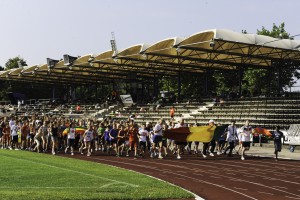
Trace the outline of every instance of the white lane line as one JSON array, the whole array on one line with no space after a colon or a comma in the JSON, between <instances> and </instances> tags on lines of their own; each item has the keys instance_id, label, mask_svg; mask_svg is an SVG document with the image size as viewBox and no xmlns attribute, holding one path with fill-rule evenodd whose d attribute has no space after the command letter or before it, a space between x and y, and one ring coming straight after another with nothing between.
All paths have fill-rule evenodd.
<instances>
[{"instance_id":1,"label":"white lane line","mask_svg":"<svg viewBox=\"0 0 300 200\"><path fill-rule=\"evenodd\" d=\"M203 183L207 183L205 184L211 185L236 193L249 198L252 199L257 200L256 198L252 197L240 192L234 190L223 186L221 185L215 184L207 181L201 180L191 177L183 175L173 172L169 170L168 169L168 173L185 178L186 179L190 179L196 182ZM93 159L101 161L101 160L104 161L114 163L119 163L128 165L137 166L141 167L142 168L152 169L153 167L142 165L130 163L118 161L109 160L97 158L93 158ZM158 164L164 164L162 163L155 163ZM163 168L162 171L164 171ZM152 163L151 161L150 163Z\"/></svg>"},{"instance_id":2,"label":"white lane line","mask_svg":"<svg viewBox=\"0 0 300 200\"><path fill-rule=\"evenodd\" d=\"M289 195L293 195L299 197L300 197L300 195L291 193L284 190L277 189L273 188L269 188L270 187L263 184L251 181L235 178L231 178L231 180L235 181L235 180L237 181L244 182L255 185L262 187L268 188L273 190L279 191L283 193L285 193ZM140 162L144 162L149 163L163 165L168 166L172 166L178 168L190 170L192 169L186 167L175 165L166 164L162 163L157 163L149 161L141 160L140 161ZM228 176L224 175L218 174L218 176L226 178L228 178ZM215 175L215 173L210 173L204 170L202 171L205 173ZM279 179L274 179L274 178L271 180L281 180ZM210 165L210 168L214 167ZM295 183L298 184L300 183Z\"/></svg>"},{"instance_id":3,"label":"white lane line","mask_svg":"<svg viewBox=\"0 0 300 200\"><path fill-rule=\"evenodd\" d=\"M120 169L124 169L128 171L135 172L133 173L141 174L148 177L155 179L168 184L173 186L176 187L180 188L185 191L191 194L195 197L195 200L206 200L202 198L196 194L184 188L174 184L161 179L150 175L148 174L143 173L128 169L120 167L115 166L113 165L101 163L101 164L114 167ZM185 180L185 178L182 178L182 180ZM155 168L157 167L152 167ZM163 173L165 172L164 170Z\"/></svg>"},{"instance_id":4,"label":"white lane line","mask_svg":"<svg viewBox=\"0 0 300 200\"><path fill-rule=\"evenodd\" d=\"M133 187L139 187L139 185L132 184L125 182L115 180L106 178L99 176L82 172L80 171L73 170L65 168L52 165L38 162L33 161L19 158L15 158L17 157L2 155L9 158L12 158L18 160L26 161L32 163L49 167L58 169L75 173L81 174L83 175L92 177L97 178L108 181L114 182L114 184L122 184L127 185Z\"/></svg>"},{"instance_id":5,"label":"white lane line","mask_svg":"<svg viewBox=\"0 0 300 200\"><path fill-rule=\"evenodd\" d=\"M289 189L286 187L278 186L274 186L272 187L284 189Z\"/></svg>"},{"instance_id":6,"label":"white lane line","mask_svg":"<svg viewBox=\"0 0 300 200\"><path fill-rule=\"evenodd\" d=\"M247 191L249 189L235 187L234 188L239 190L243 190Z\"/></svg>"},{"instance_id":7,"label":"white lane line","mask_svg":"<svg viewBox=\"0 0 300 200\"><path fill-rule=\"evenodd\" d=\"M282 179L271 178L273 179L271 180L274 180L284 182L293 184L300 185L300 183L298 182L287 181ZM206 167L208 165L193 163L187 163L191 165L202 166ZM224 164L218 163L218 165L226 165L224 166L229 165L231 167L235 166L234 167L236 166L234 165ZM220 169L217 167L215 167L211 166L211 162L210 164L210 168L214 168L218 170ZM246 177L246 176L250 176L248 175L242 175ZM245 171L243 170L238 170L241 171ZM264 174L265 176L265 173L261 173ZM172 162L174 161L169 161ZM251 165L250 162L249 164ZM254 165L256 164L251 164ZM286 173L285 176L287 175ZM206 170L205 172L207 172ZM294 171L293 173L295 173ZM282 174L284 174L283 172ZM251 176L253 176L252 174Z\"/></svg>"},{"instance_id":8,"label":"white lane line","mask_svg":"<svg viewBox=\"0 0 300 200\"><path fill-rule=\"evenodd\" d=\"M271 195L275 195L274 194L266 192L256 191L259 193Z\"/></svg>"},{"instance_id":9,"label":"white lane line","mask_svg":"<svg viewBox=\"0 0 300 200\"><path fill-rule=\"evenodd\" d=\"M284 197L292 199L296 199L300 200L300 198L293 197L287 196Z\"/></svg>"}]
</instances>

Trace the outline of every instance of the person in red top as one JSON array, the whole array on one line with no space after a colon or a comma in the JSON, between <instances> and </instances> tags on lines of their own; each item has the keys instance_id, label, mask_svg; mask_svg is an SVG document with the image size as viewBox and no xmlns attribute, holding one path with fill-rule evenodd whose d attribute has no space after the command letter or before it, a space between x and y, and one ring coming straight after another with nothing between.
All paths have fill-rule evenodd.
<instances>
[{"instance_id":1,"label":"person in red top","mask_svg":"<svg viewBox=\"0 0 300 200\"><path fill-rule=\"evenodd\" d=\"M127 151L127 155L125 156L129 156L129 151L133 149L134 147L134 156L136 159L137 155L137 151L138 135L138 128L137 123L136 125L133 121L132 123L129 129L128 128L129 142L129 147Z\"/></svg>"},{"instance_id":2,"label":"person in red top","mask_svg":"<svg viewBox=\"0 0 300 200\"><path fill-rule=\"evenodd\" d=\"M28 124L28 123L26 120L21 128L21 149L23 149L23 151L26 147L26 141L27 135L31 134L30 133L30 130Z\"/></svg>"},{"instance_id":3,"label":"person in red top","mask_svg":"<svg viewBox=\"0 0 300 200\"><path fill-rule=\"evenodd\" d=\"M81 111L81 109L80 105L77 105L76 107L76 111L79 112Z\"/></svg>"},{"instance_id":4,"label":"person in red top","mask_svg":"<svg viewBox=\"0 0 300 200\"><path fill-rule=\"evenodd\" d=\"M170 118L173 119L174 117L175 111L175 107L173 105L170 109Z\"/></svg>"}]
</instances>

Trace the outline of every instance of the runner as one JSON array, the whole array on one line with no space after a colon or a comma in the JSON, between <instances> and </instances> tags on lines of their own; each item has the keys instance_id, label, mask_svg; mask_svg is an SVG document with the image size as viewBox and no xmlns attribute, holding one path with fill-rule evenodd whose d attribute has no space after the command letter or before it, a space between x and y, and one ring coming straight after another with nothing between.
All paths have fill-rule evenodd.
<instances>
[{"instance_id":1,"label":"runner","mask_svg":"<svg viewBox=\"0 0 300 200\"><path fill-rule=\"evenodd\" d=\"M18 147L18 135L19 127L16 123L12 123L11 128L11 145L10 150L15 149L15 150L19 150Z\"/></svg>"},{"instance_id":2,"label":"runner","mask_svg":"<svg viewBox=\"0 0 300 200\"><path fill-rule=\"evenodd\" d=\"M28 123L26 120L21 128L21 149L24 150L27 148L27 144L26 142L27 138L30 134L30 130L28 124Z\"/></svg>"},{"instance_id":3,"label":"runner","mask_svg":"<svg viewBox=\"0 0 300 200\"><path fill-rule=\"evenodd\" d=\"M278 152L281 152L282 144L283 133L280 131L280 127L278 126L276 126L276 129L273 134L274 141L274 145L275 151L274 153L276 157L275 158L276 161L278 161Z\"/></svg>"},{"instance_id":4,"label":"runner","mask_svg":"<svg viewBox=\"0 0 300 200\"><path fill-rule=\"evenodd\" d=\"M183 149L187 144L187 142L183 142L175 141L175 143L177 147L177 159L181 159L181 151L183 151ZM175 128L186 127L186 124L184 123L184 119L181 119L178 124L175 125Z\"/></svg>"},{"instance_id":5,"label":"runner","mask_svg":"<svg viewBox=\"0 0 300 200\"><path fill-rule=\"evenodd\" d=\"M162 126L164 121L162 120L164 119L160 119L155 126L153 130L154 134L152 148L150 157L153 158L154 156L154 152L157 146L158 148L159 154L158 158L161 159L163 158L161 154L162 148L162 140L163 128Z\"/></svg>"},{"instance_id":6,"label":"runner","mask_svg":"<svg viewBox=\"0 0 300 200\"><path fill-rule=\"evenodd\" d=\"M241 127L240 131L242 132L240 133L241 137L242 145L241 160L245 160L245 151L250 149L250 139L252 132L253 129L252 128L249 124L249 122L250 121L246 120L245 125Z\"/></svg>"},{"instance_id":7,"label":"runner","mask_svg":"<svg viewBox=\"0 0 300 200\"><path fill-rule=\"evenodd\" d=\"M138 135L138 128L137 124L132 121L132 123L128 131L129 141L129 149L128 147L126 156L129 156L129 151L132 151L134 148L134 156L136 160L137 156L137 151Z\"/></svg>"},{"instance_id":8,"label":"runner","mask_svg":"<svg viewBox=\"0 0 300 200\"><path fill-rule=\"evenodd\" d=\"M150 133L146 130L146 126L143 124L140 130L138 136L139 134L139 147L140 151L139 156L144 157L145 155L147 143L147 137L149 134Z\"/></svg>"},{"instance_id":9,"label":"runner","mask_svg":"<svg viewBox=\"0 0 300 200\"><path fill-rule=\"evenodd\" d=\"M119 130L117 138L118 138L117 145L117 152L116 156L118 157L123 155L123 153L125 142L127 135L127 131L126 131L124 126L122 125L121 124L120 130Z\"/></svg>"},{"instance_id":10,"label":"runner","mask_svg":"<svg viewBox=\"0 0 300 200\"><path fill-rule=\"evenodd\" d=\"M79 150L81 154L83 154L83 150L87 149L88 153L87 151L87 156L91 156L91 142L93 139L93 135L94 131L93 124L90 122L88 130L86 130L83 136L84 145L84 149L83 146L83 142L82 145Z\"/></svg>"},{"instance_id":11,"label":"runner","mask_svg":"<svg viewBox=\"0 0 300 200\"><path fill-rule=\"evenodd\" d=\"M235 141L236 141L238 137L237 132L237 127L235 125L235 121L233 121L235 120L231 121L231 125L228 126L227 131L228 129L226 140L229 144L229 146L225 149L224 154L226 155L228 150L229 150L228 157L232 156L232 150L234 149Z\"/></svg>"},{"instance_id":12,"label":"runner","mask_svg":"<svg viewBox=\"0 0 300 200\"><path fill-rule=\"evenodd\" d=\"M65 153L67 153L69 148L71 149L71 153L72 157L74 155L74 151L75 137L76 131L74 123L71 123L70 126L69 131L68 129L67 136L68 140L67 142L67 146L65 150Z\"/></svg>"},{"instance_id":13,"label":"runner","mask_svg":"<svg viewBox=\"0 0 300 200\"><path fill-rule=\"evenodd\" d=\"M52 154L55 155L56 153L56 149L58 149L57 142L58 144L58 125L57 121L53 121L55 122L51 122L49 128L49 133L50 131L52 146L51 144L52 148Z\"/></svg>"},{"instance_id":14,"label":"runner","mask_svg":"<svg viewBox=\"0 0 300 200\"><path fill-rule=\"evenodd\" d=\"M38 128L38 132L37 130L36 133L34 137L34 141L36 145L33 150L33 151L37 151L39 154L40 152L41 149L40 149L42 137L43 135L41 126L42 124L42 122L39 122Z\"/></svg>"},{"instance_id":15,"label":"runner","mask_svg":"<svg viewBox=\"0 0 300 200\"><path fill-rule=\"evenodd\" d=\"M110 146L108 150L108 154L110 154L110 149L113 148L117 154L116 143L117 145L117 138L119 130L117 128L117 123L116 125L114 122L113 127L110 131L109 134L110 142Z\"/></svg>"}]
</instances>

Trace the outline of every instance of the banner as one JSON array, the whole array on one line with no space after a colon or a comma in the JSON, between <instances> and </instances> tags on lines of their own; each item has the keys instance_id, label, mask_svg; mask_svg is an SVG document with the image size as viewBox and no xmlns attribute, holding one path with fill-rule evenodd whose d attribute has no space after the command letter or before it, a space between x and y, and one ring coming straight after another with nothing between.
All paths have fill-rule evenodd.
<instances>
[{"instance_id":1,"label":"banner","mask_svg":"<svg viewBox=\"0 0 300 200\"><path fill-rule=\"evenodd\" d=\"M120 97L122 101L125 106L132 106L133 102L134 103L130 94L126 95L120 95Z\"/></svg>"}]
</instances>

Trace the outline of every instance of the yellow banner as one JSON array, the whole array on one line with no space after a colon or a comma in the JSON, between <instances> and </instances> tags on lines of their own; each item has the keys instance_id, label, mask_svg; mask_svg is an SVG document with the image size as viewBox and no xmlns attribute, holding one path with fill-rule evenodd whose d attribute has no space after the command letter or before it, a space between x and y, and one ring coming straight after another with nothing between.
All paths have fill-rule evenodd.
<instances>
[{"instance_id":1,"label":"yellow banner","mask_svg":"<svg viewBox=\"0 0 300 200\"><path fill-rule=\"evenodd\" d=\"M207 143L211 141L214 135L214 132L216 128L216 126L210 127L212 126L200 126L198 127L190 127L189 129L191 133L187 136L187 140L188 142L193 141L197 141Z\"/></svg>"}]
</instances>

